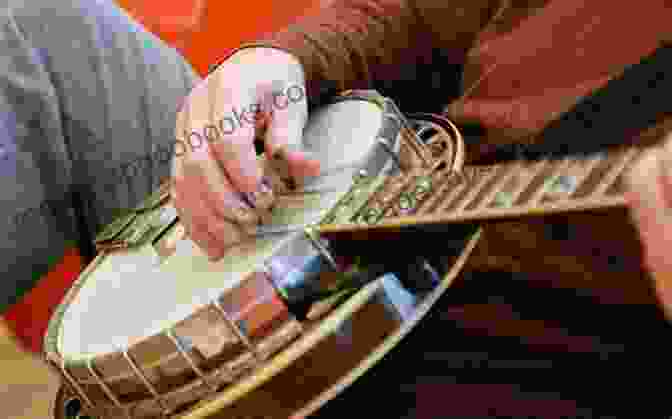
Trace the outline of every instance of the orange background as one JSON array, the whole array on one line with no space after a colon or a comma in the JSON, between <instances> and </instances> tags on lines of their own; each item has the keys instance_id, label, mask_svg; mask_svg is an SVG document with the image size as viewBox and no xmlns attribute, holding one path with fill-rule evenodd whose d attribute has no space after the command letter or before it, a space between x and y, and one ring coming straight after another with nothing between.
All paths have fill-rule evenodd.
<instances>
[{"instance_id":1,"label":"orange background","mask_svg":"<svg viewBox=\"0 0 672 419\"><path fill-rule=\"evenodd\" d=\"M181 51L201 75L205 74L210 66L216 63L232 49L245 42L250 42L284 27L319 7L321 0L257 0L253 2L234 2L219 0L116 0L120 5L151 31Z\"/></svg>"}]
</instances>

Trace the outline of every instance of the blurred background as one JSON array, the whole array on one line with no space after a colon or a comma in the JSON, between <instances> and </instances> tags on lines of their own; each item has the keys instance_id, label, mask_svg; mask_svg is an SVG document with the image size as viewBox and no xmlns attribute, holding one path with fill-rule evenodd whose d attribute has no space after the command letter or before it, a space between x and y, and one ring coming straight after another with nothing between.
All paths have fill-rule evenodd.
<instances>
[{"instance_id":1,"label":"blurred background","mask_svg":"<svg viewBox=\"0 0 672 419\"><path fill-rule=\"evenodd\" d=\"M250 42L289 24L329 0L259 0L251 3L204 0L116 0L119 4L146 27L179 50L192 64L201 75L205 74L210 66L214 64L229 51L244 42Z\"/></svg>"}]
</instances>

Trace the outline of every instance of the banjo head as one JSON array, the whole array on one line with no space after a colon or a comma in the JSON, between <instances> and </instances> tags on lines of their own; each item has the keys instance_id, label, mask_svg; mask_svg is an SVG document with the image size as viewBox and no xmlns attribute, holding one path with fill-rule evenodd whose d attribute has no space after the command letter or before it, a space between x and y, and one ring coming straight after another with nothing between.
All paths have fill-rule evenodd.
<instances>
[{"instance_id":1,"label":"banjo head","mask_svg":"<svg viewBox=\"0 0 672 419\"><path fill-rule=\"evenodd\" d=\"M243 396L242 383L247 382L249 392L285 369L312 346L354 319L362 307L378 306L388 319L397 334L410 325L397 310L390 311L390 287L404 289L397 285L372 285L356 294L341 295L313 306L306 319L296 319L287 308L287 290L304 283L324 280L325 272L344 269L329 251L329 244L303 226L356 218L370 196L381 189L387 178L421 167L426 169L441 156L445 171L461 165L463 147L459 135L430 135L429 146L418 141L394 103L370 91L349 92L312 114L304 132L304 147L321 160L322 175L306 181L295 194L278 196L269 225L283 227L278 234L267 234L238 245L214 263L187 236L170 201L165 185L139 206L110 225L97 238L101 253L82 273L53 316L45 341L45 358L61 376L66 390L57 417L79 403L81 414L97 418L150 418L189 413L190 409L203 410L203 400L221 400L211 405L223 409ZM426 121L422 127L432 127L433 121ZM412 305L403 310L416 313Z\"/></svg>"}]
</instances>

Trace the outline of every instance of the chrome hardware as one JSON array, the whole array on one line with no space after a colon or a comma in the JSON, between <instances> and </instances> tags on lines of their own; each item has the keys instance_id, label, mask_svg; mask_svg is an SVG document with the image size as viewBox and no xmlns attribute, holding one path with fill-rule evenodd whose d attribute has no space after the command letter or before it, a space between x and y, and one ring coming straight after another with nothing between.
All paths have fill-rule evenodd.
<instances>
[{"instance_id":1,"label":"chrome hardware","mask_svg":"<svg viewBox=\"0 0 672 419\"><path fill-rule=\"evenodd\" d=\"M121 350L122 354L124 358L131 368L135 374L143 383L153 396L155 401L160 405L163 410L162 415L168 418L170 410L166 403L163 399L160 394L154 386L131 357L126 350Z\"/></svg>"},{"instance_id":2,"label":"chrome hardware","mask_svg":"<svg viewBox=\"0 0 672 419\"><path fill-rule=\"evenodd\" d=\"M198 366L195 361L189 353L173 330L168 330L163 333L169 338L183 358L188 363L190 367L194 372L201 380L213 393L217 391L217 387L209 381L205 374Z\"/></svg>"},{"instance_id":3,"label":"chrome hardware","mask_svg":"<svg viewBox=\"0 0 672 419\"><path fill-rule=\"evenodd\" d=\"M304 233L309 240L313 246L330 266L334 271L338 271L339 269L337 264L333 256L329 251L325 245L321 240L315 231L314 227L311 226L304 229Z\"/></svg>"},{"instance_id":4,"label":"chrome hardware","mask_svg":"<svg viewBox=\"0 0 672 419\"><path fill-rule=\"evenodd\" d=\"M392 147L389 143L388 140L382 137L378 137L377 142L381 145L382 145L384 149L392 159L395 164L399 170L403 170L401 162L399 156L395 152Z\"/></svg>"},{"instance_id":5,"label":"chrome hardware","mask_svg":"<svg viewBox=\"0 0 672 419\"><path fill-rule=\"evenodd\" d=\"M366 180L368 176L368 172L364 169L359 169L353 176L353 180L355 184L358 184Z\"/></svg>"},{"instance_id":6,"label":"chrome hardware","mask_svg":"<svg viewBox=\"0 0 672 419\"><path fill-rule=\"evenodd\" d=\"M252 354L259 363L262 359L262 357L259 353L256 347L250 340L245 333L235 321L233 320L222 306L218 298L214 298L210 304L214 307L216 311L222 318L228 326L240 340L243 344Z\"/></svg>"},{"instance_id":7,"label":"chrome hardware","mask_svg":"<svg viewBox=\"0 0 672 419\"><path fill-rule=\"evenodd\" d=\"M119 400L109 387L95 370L93 364L92 358L88 358L86 362L86 366L90 374L109 399L111 400L116 407L124 411L125 415L128 419L133 419L127 407L123 406Z\"/></svg>"}]
</instances>

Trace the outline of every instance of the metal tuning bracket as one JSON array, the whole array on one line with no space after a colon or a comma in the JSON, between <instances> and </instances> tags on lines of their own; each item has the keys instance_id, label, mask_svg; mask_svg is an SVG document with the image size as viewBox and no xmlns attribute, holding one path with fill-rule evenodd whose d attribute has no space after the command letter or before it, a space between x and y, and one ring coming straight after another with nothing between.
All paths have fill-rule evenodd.
<instances>
[{"instance_id":1,"label":"metal tuning bracket","mask_svg":"<svg viewBox=\"0 0 672 419\"><path fill-rule=\"evenodd\" d=\"M159 235L173 224L178 218L175 208L169 205L164 206L170 199L170 182L164 182L159 189L154 192L137 207L120 216L96 236L95 240L96 248L100 251L129 248L143 244Z\"/></svg>"}]
</instances>

